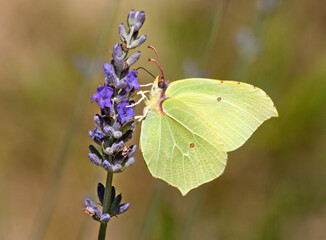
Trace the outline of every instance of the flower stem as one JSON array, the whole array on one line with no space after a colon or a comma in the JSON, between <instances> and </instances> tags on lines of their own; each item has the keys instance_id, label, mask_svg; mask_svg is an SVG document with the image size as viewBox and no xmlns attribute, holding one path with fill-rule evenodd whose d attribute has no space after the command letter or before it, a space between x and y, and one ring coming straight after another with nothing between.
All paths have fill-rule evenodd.
<instances>
[{"instance_id":1,"label":"flower stem","mask_svg":"<svg viewBox=\"0 0 326 240\"><path fill-rule=\"evenodd\" d=\"M108 213L111 203L111 190L112 186L113 172L108 171L107 174L106 184L105 189L103 205L103 214ZM105 240L106 234L107 223L101 223L98 238L98 240Z\"/></svg>"}]
</instances>

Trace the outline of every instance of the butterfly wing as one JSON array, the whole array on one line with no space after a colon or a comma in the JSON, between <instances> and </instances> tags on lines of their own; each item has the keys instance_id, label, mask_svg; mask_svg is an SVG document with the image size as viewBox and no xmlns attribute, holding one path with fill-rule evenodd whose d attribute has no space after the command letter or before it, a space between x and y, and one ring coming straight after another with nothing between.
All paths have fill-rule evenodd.
<instances>
[{"instance_id":1,"label":"butterfly wing","mask_svg":"<svg viewBox=\"0 0 326 240\"><path fill-rule=\"evenodd\" d=\"M200 185L216 178L223 173L226 164L227 154L223 144L214 131L199 118L194 118L191 109L183 110L183 116L176 120L167 115L154 111L150 111L142 124L140 144L144 158L149 170L154 177L157 177L178 188L181 192L184 195L192 189ZM190 124L197 125L193 128Z\"/></svg>"},{"instance_id":2,"label":"butterfly wing","mask_svg":"<svg viewBox=\"0 0 326 240\"><path fill-rule=\"evenodd\" d=\"M230 81L224 81L198 78L196 79L186 79L173 82L167 89L165 93L168 99L163 102L162 106L167 115L177 121L182 123L187 122L191 130L198 128L189 118L190 114L198 119L207 125L208 130L202 134L207 134L211 131L216 133L216 137L220 138L224 144L227 152L235 150L242 145L263 122L272 117L277 117L278 113L272 101L264 91L252 85L240 82ZM186 108L189 114L183 115Z\"/></svg>"}]
</instances>

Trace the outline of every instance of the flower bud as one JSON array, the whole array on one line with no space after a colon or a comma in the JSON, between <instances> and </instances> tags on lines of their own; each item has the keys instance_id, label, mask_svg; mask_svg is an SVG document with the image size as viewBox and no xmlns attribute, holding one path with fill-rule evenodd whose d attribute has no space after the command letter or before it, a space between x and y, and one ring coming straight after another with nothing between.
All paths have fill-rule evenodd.
<instances>
[{"instance_id":1,"label":"flower bud","mask_svg":"<svg viewBox=\"0 0 326 240\"><path fill-rule=\"evenodd\" d=\"M103 168L107 171L108 171L112 172L113 170L113 166L109 161L105 160L102 164Z\"/></svg>"},{"instance_id":2,"label":"flower bud","mask_svg":"<svg viewBox=\"0 0 326 240\"><path fill-rule=\"evenodd\" d=\"M98 220L100 219L102 214L100 209L98 208L94 202L89 199L85 199L84 203L85 205L85 209L86 207L85 212L86 212L90 215L95 219Z\"/></svg>"},{"instance_id":3,"label":"flower bud","mask_svg":"<svg viewBox=\"0 0 326 240\"><path fill-rule=\"evenodd\" d=\"M122 42L125 42L127 38L127 32L124 24L122 22L119 26L119 35Z\"/></svg>"},{"instance_id":4,"label":"flower bud","mask_svg":"<svg viewBox=\"0 0 326 240\"><path fill-rule=\"evenodd\" d=\"M127 79L125 78L121 79L117 84L117 88L121 89L126 87L127 85Z\"/></svg>"},{"instance_id":5,"label":"flower bud","mask_svg":"<svg viewBox=\"0 0 326 240\"><path fill-rule=\"evenodd\" d=\"M123 169L123 168L121 164L116 164L114 165L113 166L112 170L114 173L118 173L124 170Z\"/></svg>"},{"instance_id":6,"label":"flower bud","mask_svg":"<svg viewBox=\"0 0 326 240\"><path fill-rule=\"evenodd\" d=\"M114 131L115 130L117 130L115 131L120 130L121 126L122 126L120 122L116 120L113 124Z\"/></svg>"},{"instance_id":7,"label":"flower bud","mask_svg":"<svg viewBox=\"0 0 326 240\"><path fill-rule=\"evenodd\" d=\"M127 168L131 166L135 163L135 158L133 157L129 158L125 163L125 168Z\"/></svg>"},{"instance_id":8,"label":"flower bud","mask_svg":"<svg viewBox=\"0 0 326 240\"><path fill-rule=\"evenodd\" d=\"M129 28L130 27L132 27L135 23L135 16L136 12L133 10L132 9L129 13L127 20Z\"/></svg>"},{"instance_id":9,"label":"flower bud","mask_svg":"<svg viewBox=\"0 0 326 240\"><path fill-rule=\"evenodd\" d=\"M115 131L111 126L108 125L104 127L103 130L105 134L109 137L113 135Z\"/></svg>"},{"instance_id":10,"label":"flower bud","mask_svg":"<svg viewBox=\"0 0 326 240\"><path fill-rule=\"evenodd\" d=\"M147 37L146 35L142 35L142 36L135 40L131 42L131 43L128 47L128 49L132 49L138 47L146 41Z\"/></svg>"},{"instance_id":11,"label":"flower bud","mask_svg":"<svg viewBox=\"0 0 326 240\"><path fill-rule=\"evenodd\" d=\"M137 60L138 62L138 58L139 59L141 54L140 51L138 51L134 53L126 60L126 64L129 66L133 65Z\"/></svg>"},{"instance_id":12,"label":"flower bud","mask_svg":"<svg viewBox=\"0 0 326 240\"><path fill-rule=\"evenodd\" d=\"M113 54L114 64L119 72L121 72L124 68L125 65L123 57L123 51L120 45L121 44L116 43L114 46L113 50Z\"/></svg>"},{"instance_id":13,"label":"flower bud","mask_svg":"<svg viewBox=\"0 0 326 240\"><path fill-rule=\"evenodd\" d=\"M112 156L114 152L112 148L113 147L108 147L105 149L105 153L110 156Z\"/></svg>"},{"instance_id":14,"label":"flower bud","mask_svg":"<svg viewBox=\"0 0 326 240\"><path fill-rule=\"evenodd\" d=\"M124 143L123 141L118 141L120 142L114 143L112 145L113 152L117 152L123 147Z\"/></svg>"},{"instance_id":15,"label":"flower bud","mask_svg":"<svg viewBox=\"0 0 326 240\"><path fill-rule=\"evenodd\" d=\"M122 132L120 131L115 131L113 135L114 137L114 138L118 139L121 138L122 134Z\"/></svg>"},{"instance_id":16,"label":"flower bud","mask_svg":"<svg viewBox=\"0 0 326 240\"><path fill-rule=\"evenodd\" d=\"M106 214L103 214L100 219L101 222L104 223L108 223L111 217L110 216L107 212Z\"/></svg>"},{"instance_id":17,"label":"flower bud","mask_svg":"<svg viewBox=\"0 0 326 240\"><path fill-rule=\"evenodd\" d=\"M135 14L135 21L134 30L137 31L141 28L145 20L145 12L143 11L137 11Z\"/></svg>"},{"instance_id":18,"label":"flower bud","mask_svg":"<svg viewBox=\"0 0 326 240\"><path fill-rule=\"evenodd\" d=\"M124 203L115 208L112 212L113 215L118 215L123 213L127 211L130 205L129 203Z\"/></svg>"},{"instance_id":19,"label":"flower bud","mask_svg":"<svg viewBox=\"0 0 326 240\"><path fill-rule=\"evenodd\" d=\"M103 127L105 123L104 119L100 116L97 114L95 115L94 116L94 121L98 127L99 126L100 128L104 128Z\"/></svg>"},{"instance_id":20,"label":"flower bud","mask_svg":"<svg viewBox=\"0 0 326 240\"><path fill-rule=\"evenodd\" d=\"M100 166L102 165L102 161L97 155L93 153L89 153L88 156L91 162L96 165Z\"/></svg>"},{"instance_id":21,"label":"flower bud","mask_svg":"<svg viewBox=\"0 0 326 240\"><path fill-rule=\"evenodd\" d=\"M113 66L108 63L104 63L103 68L104 68L105 76L105 85L111 85L115 87L117 86L118 80L118 79L115 73Z\"/></svg>"}]
</instances>

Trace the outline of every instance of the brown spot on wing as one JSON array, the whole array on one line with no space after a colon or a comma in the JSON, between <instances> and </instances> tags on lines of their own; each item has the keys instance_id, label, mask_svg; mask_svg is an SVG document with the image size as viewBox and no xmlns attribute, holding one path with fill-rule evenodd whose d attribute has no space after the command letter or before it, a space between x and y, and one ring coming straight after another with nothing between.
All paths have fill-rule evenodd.
<instances>
[{"instance_id":1,"label":"brown spot on wing","mask_svg":"<svg viewBox=\"0 0 326 240\"><path fill-rule=\"evenodd\" d=\"M219 97L218 96L217 101L221 101L222 99L223 98Z\"/></svg>"},{"instance_id":2,"label":"brown spot on wing","mask_svg":"<svg viewBox=\"0 0 326 240\"><path fill-rule=\"evenodd\" d=\"M194 143L190 143L189 147L192 148L196 147L195 146L195 144Z\"/></svg>"}]
</instances>

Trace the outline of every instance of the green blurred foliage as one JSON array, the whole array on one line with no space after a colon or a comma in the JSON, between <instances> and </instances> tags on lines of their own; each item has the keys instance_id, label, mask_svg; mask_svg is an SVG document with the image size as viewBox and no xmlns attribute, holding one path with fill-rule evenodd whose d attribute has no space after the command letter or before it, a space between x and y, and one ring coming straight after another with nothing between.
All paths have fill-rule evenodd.
<instances>
[{"instance_id":1,"label":"green blurred foliage","mask_svg":"<svg viewBox=\"0 0 326 240\"><path fill-rule=\"evenodd\" d=\"M279 111L280 117L266 122L243 147L229 154L229 162L224 174L216 180L190 192L187 197L182 197L177 190L164 184L158 188L158 180L151 178L139 152L135 166L116 176L113 180L118 192L122 192L125 201L131 202L131 207L126 214L110 222L108 229L109 239L140 239L146 228L148 239L212 239L275 240L326 239L326 162L325 156L326 134L325 122L326 116L326 4L324 0L283 0L275 10L263 16L257 13L257 1L225 1L217 34L207 60L200 60L212 30L211 26L220 1L197 0L185 1L100 1L30 1L14 0L1 3L0 14L0 78L1 82L0 93L0 155L0 239L28 239L38 224L38 217L43 203L48 201L44 196L64 140L70 136L67 158L59 188L58 197L44 239L96 239L99 225L81 211L85 196L95 199L97 182L104 181L104 173L91 164L87 157L89 141L88 129L93 128L92 115L98 111L98 107L89 101L97 86L103 81L102 64L110 58L109 50L118 39L118 24L125 21L130 9L145 10L148 17L141 32L149 37L146 44L154 45L159 51L168 79L172 80L184 78L186 65L191 62L191 71L205 73L209 78L228 79L234 75L238 80L253 84L263 89L270 95ZM252 59L240 58L234 38L241 28L250 28L262 45L262 51ZM142 57L136 66L143 66L158 75L157 67L145 60L154 54L142 46ZM154 81L144 72L139 73L142 84ZM78 107L81 113L74 121L74 132L71 131L71 118ZM150 205L154 202L155 207L149 213ZM141 113L143 107L139 106L136 112ZM137 135L133 141L138 144Z\"/></svg>"}]
</instances>

